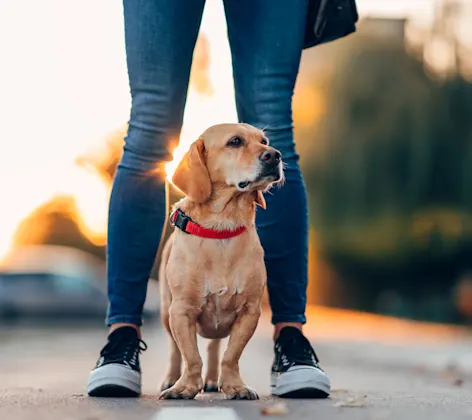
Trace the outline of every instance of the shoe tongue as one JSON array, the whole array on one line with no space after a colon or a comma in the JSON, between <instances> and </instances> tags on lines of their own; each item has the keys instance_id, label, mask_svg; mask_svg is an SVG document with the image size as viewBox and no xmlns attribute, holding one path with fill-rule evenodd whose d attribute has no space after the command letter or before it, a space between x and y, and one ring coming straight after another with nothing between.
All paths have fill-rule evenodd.
<instances>
[{"instance_id":1,"label":"shoe tongue","mask_svg":"<svg viewBox=\"0 0 472 420\"><path fill-rule=\"evenodd\" d=\"M124 327L120 327L115 330L108 336L109 340L118 337L125 337L129 339L133 339L138 338L138 334L137 330L133 327L129 326L122 326Z\"/></svg>"},{"instance_id":2,"label":"shoe tongue","mask_svg":"<svg viewBox=\"0 0 472 420\"><path fill-rule=\"evenodd\" d=\"M279 338L280 339L290 338L296 336L301 337L299 336L303 337L303 335L301 331L298 328L290 326L286 326L280 331Z\"/></svg>"}]
</instances>

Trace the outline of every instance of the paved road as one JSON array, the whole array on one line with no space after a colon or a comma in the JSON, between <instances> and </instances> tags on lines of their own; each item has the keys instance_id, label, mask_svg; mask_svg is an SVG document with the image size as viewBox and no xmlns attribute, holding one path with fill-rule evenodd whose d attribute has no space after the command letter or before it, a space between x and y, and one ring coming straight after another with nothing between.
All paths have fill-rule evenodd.
<instances>
[{"instance_id":1,"label":"paved road","mask_svg":"<svg viewBox=\"0 0 472 420\"><path fill-rule=\"evenodd\" d=\"M298 400L285 402L286 415L273 415L274 418L307 419L356 419L373 420L472 419L472 339L465 331L439 327L431 328L405 322L333 311L317 310L311 317L307 330L311 339L315 342L324 367L332 377L334 391L330 399L321 401ZM225 401L218 396L201 395L193 402L165 402L157 400L157 389L165 367L167 343L163 332L158 326L149 325L144 329L149 349L142 357L144 397L140 399L94 399L86 397L84 386L87 375L103 342L104 331L100 328L25 328L0 330L0 419L81 419L85 420L138 419L170 420L184 417L205 420L257 419L267 417L261 412L278 404L279 400L269 397L269 370L271 362L270 326L265 318L243 356L242 372L247 382L259 391L263 398L257 402ZM194 411L175 412L169 409L179 407ZM200 410L204 408L221 409L216 412Z\"/></svg>"}]
</instances>

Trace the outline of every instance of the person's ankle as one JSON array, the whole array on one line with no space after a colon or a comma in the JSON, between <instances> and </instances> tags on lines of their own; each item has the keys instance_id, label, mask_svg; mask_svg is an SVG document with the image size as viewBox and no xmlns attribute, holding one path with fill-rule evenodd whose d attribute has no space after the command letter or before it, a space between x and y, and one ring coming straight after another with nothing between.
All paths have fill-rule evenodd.
<instances>
[{"instance_id":1,"label":"person's ankle","mask_svg":"<svg viewBox=\"0 0 472 420\"><path fill-rule=\"evenodd\" d=\"M303 325L302 323L290 322L283 322L279 323L274 324L274 337L273 335L274 342L279 337L280 333L281 330L285 327L293 327L298 329L303 332Z\"/></svg>"},{"instance_id":2,"label":"person's ankle","mask_svg":"<svg viewBox=\"0 0 472 420\"><path fill-rule=\"evenodd\" d=\"M116 324L112 324L109 329L109 335L117 329L125 326L132 327L136 329L138 334L138 337L141 338L141 334L140 327L134 324L130 323L114 323Z\"/></svg>"}]
</instances>

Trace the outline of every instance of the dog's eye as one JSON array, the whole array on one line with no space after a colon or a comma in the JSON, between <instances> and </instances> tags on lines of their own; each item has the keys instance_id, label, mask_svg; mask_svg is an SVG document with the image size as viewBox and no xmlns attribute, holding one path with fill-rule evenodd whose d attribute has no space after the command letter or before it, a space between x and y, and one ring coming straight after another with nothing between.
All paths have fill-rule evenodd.
<instances>
[{"instance_id":1,"label":"dog's eye","mask_svg":"<svg viewBox=\"0 0 472 420\"><path fill-rule=\"evenodd\" d=\"M268 141L266 139L262 139L261 142L261 144L266 145L268 144Z\"/></svg>"},{"instance_id":2,"label":"dog's eye","mask_svg":"<svg viewBox=\"0 0 472 420\"><path fill-rule=\"evenodd\" d=\"M243 145L243 142L241 138L237 137L236 137L232 139L227 143L227 146L232 147L239 147Z\"/></svg>"}]
</instances>

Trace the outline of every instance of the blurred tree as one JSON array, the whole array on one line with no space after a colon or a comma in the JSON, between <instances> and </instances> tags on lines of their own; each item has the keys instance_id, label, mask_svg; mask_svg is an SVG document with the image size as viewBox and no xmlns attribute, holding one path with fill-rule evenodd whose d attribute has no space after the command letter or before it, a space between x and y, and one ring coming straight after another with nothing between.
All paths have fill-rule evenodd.
<instances>
[{"instance_id":1,"label":"blurred tree","mask_svg":"<svg viewBox=\"0 0 472 420\"><path fill-rule=\"evenodd\" d=\"M85 154L80 156L76 159L76 163L99 174L108 181L110 188L111 188L116 170L123 152L124 141L127 131L127 124L125 126L111 133L98 148L92 150Z\"/></svg>"},{"instance_id":2,"label":"blurred tree","mask_svg":"<svg viewBox=\"0 0 472 420\"><path fill-rule=\"evenodd\" d=\"M34 210L18 227L13 242L13 247L35 244L48 244L68 246L88 252L104 260L106 256L106 250L105 246L94 244L91 238L87 237L87 232L82 226L80 213L74 198L70 196L57 196ZM123 140L126 131L126 127L112 133L99 148L79 157L75 162L88 169L94 171L108 181L111 189L113 177L122 153Z\"/></svg>"},{"instance_id":3,"label":"blurred tree","mask_svg":"<svg viewBox=\"0 0 472 420\"><path fill-rule=\"evenodd\" d=\"M472 252L472 145L472 84L459 75L440 81L430 78L422 62L408 55L404 46L402 29L396 32L401 36L393 36L396 27L401 29L402 22L380 21L364 22L356 36L340 42L333 51L326 51L332 62L321 75L324 84L321 88L314 74L310 74L312 87L326 93L322 113L317 112L319 124L311 133L308 125L297 128L303 150L312 152L302 155L302 163L309 192L312 223L317 232L317 242L321 252L340 273L346 288L344 304L355 304L365 309L375 310L381 290L399 290L402 295L415 300L422 296L440 314L451 317L450 304L444 297L442 313L434 294L450 290L460 273L472 264L468 253ZM412 305L398 304L397 308L410 311L410 316L431 316L431 310L424 308L413 315ZM301 85L309 83L306 76Z\"/></svg>"},{"instance_id":4,"label":"blurred tree","mask_svg":"<svg viewBox=\"0 0 472 420\"><path fill-rule=\"evenodd\" d=\"M65 196L56 196L48 202L34 210L19 226L13 239L13 246L36 245L40 244L68 246L82 250L103 259L105 258L105 247L93 244L81 231L79 227L78 214L78 210L73 198Z\"/></svg>"}]
</instances>

